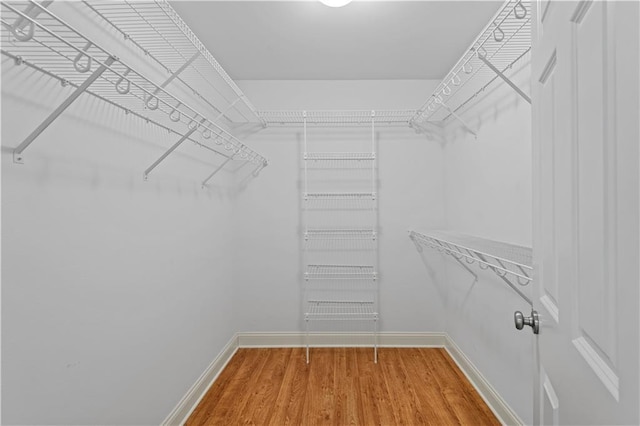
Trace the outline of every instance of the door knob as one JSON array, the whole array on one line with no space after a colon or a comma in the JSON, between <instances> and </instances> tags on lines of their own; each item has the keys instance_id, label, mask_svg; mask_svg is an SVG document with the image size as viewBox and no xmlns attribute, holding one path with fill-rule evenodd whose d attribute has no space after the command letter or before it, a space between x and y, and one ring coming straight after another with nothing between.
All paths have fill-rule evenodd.
<instances>
[{"instance_id":1,"label":"door knob","mask_svg":"<svg viewBox=\"0 0 640 426\"><path fill-rule=\"evenodd\" d=\"M534 334L539 334L539 315L535 310L531 310L531 317L526 317L519 311L514 312L515 327L519 330L523 329L524 326L527 325L531 327Z\"/></svg>"}]
</instances>

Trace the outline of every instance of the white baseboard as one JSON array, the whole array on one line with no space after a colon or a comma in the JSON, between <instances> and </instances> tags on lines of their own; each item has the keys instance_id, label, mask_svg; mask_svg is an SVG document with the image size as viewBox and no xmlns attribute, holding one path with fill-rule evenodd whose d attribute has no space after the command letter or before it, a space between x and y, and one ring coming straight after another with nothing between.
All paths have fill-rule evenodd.
<instances>
[{"instance_id":1,"label":"white baseboard","mask_svg":"<svg viewBox=\"0 0 640 426\"><path fill-rule=\"evenodd\" d=\"M210 387L235 353L238 347L238 343L237 335L234 335L218 355L191 387L176 406L161 424L161 426L174 426L184 424L195 409Z\"/></svg>"},{"instance_id":2,"label":"white baseboard","mask_svg":"<svg viewBox=\"0 0 640 426\"><path fill-rule=\"evenodd\" d=\"M524 423L514 411L509 406L493 387L451 338L447 334L445 348L462 371L501 423L505 425L524 425Z\"/></svg>"},{"instance_id":3,"label":"white baseboard","mask_svg":"<svg viewBox=\"0 0 640 426\"><path fill-rule=\"evenodd\" d=\"M185 423L204 395L239 347L247 348L270 347L301 347L306 346L306 334L297 332L288 333L242 332L234 335L225 347L205 371L164 421L161 426L180 425ZM445 348L502 424L511 425L524 425L522 421L501 397L449 336L445 333L378 333L378 347L438 347ZM372 334L343 334L317 333L312 336L312 345L317 347L348 346L372 346Z\"/></svg>"},{"instance_id":4,"label":"white baseboard","mask_svg":"<svg viewBox=\"0 0 640 426\"><path fill-rule=\"evenodd\" d=\"M286 333L270 333L264 332L248 333L237 333L239 347L304 347L307 343L305 333L296 332ZM446 341L446 333L378 333L377 343L379 347L445 347ZM373 338L371 333L313 333L310 337L310 345L314 347L348 347L373 346Z\"/></svg>"}]
</instances>

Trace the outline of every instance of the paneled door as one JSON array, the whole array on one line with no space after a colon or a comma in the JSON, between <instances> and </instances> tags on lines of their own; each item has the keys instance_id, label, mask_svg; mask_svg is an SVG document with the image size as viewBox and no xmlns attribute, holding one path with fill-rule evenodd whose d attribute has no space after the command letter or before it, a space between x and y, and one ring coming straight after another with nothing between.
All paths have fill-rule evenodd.
<instances>
[{"instance_id":1,"label":"paneled door","mask_svg":"<svg viewBox=\"0 0 640 426\"><path fill-rule=\"evenodd\" d=\"M534 309L539 314L540 328L535 338L536 373L534 420L536 424L601 424L640 424L639 277L639 95L639 29L640 14L638 1L570 1L550 0L533 3L532 74L534 165Z\"/></svg>"}]
</instances>

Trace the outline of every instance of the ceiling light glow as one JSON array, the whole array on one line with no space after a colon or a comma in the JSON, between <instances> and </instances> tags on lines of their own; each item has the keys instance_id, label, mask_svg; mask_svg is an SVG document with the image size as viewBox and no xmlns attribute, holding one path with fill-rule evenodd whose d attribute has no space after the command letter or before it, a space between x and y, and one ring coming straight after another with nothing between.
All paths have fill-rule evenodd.
<instances>
[{"instance_id":1,"label":"ceiling light glow","mask_svg":"<svg viewBox=\"0 0 640 426\"><path fill-rule=\"evenodd\" d=\"M353 0L320 0L320 2L328 6L333 7L341 7L346 5L352 1Z\"/></svg>"}]
</instances>

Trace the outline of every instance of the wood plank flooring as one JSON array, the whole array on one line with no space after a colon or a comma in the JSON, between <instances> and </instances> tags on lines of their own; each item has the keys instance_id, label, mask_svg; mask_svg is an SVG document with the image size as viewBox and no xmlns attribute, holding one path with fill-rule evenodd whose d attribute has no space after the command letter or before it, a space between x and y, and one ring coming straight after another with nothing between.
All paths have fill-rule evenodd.
<instances>
[{"instance_id":1,"label":"wood plank flooring","mask_svg":"<svg viewBox=\"0 0 640 426\"><path fill-rule=\"evenodd\" d=\"M369 348L312 348L311 361L307 366L304 348L261 348L238 350L188 420L187 425L235 425L242 424L265 425L459 425L499 425L499 422L445 350L436 348L380 348L378 364L373 364L373 351Z\"/></svg>"}]
</instances>

